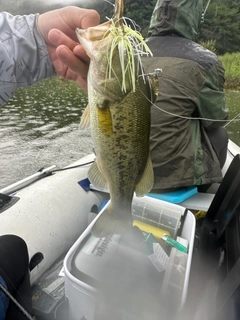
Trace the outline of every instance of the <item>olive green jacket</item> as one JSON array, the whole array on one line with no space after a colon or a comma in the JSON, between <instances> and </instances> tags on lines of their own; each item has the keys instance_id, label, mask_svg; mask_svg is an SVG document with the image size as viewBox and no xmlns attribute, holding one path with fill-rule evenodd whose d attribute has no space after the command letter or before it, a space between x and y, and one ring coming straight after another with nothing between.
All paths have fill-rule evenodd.
<instances>
[{"instance_id":1,"label":"olive green jacket","mask_svg":"<svg viewBox=\"0 0 240 320\"><path fill-rule=\"evenodd\" d=\"M159 93L156 101L151 110L152 115L151 136L150 143L155 179L154 189L167 189L193 185L202 185L221 181L222 177L220 164L215 152L209 140L206 132L224 125L223 121L212 121L226 119L228 114L223 90L224 84L224 70L216 55L194 42L195 36L198 30L198 22L201 16L201 1L189 0L184 1L176 0L165 1L159 0L154 11L149 30L150 38L146 41L152 52L154 57L143 58L143 64L146 73L152 73L156 69L162 69L158 76L159 80ZM195 14L189 14L191 9Z\"/></svg>"}]
</instances>

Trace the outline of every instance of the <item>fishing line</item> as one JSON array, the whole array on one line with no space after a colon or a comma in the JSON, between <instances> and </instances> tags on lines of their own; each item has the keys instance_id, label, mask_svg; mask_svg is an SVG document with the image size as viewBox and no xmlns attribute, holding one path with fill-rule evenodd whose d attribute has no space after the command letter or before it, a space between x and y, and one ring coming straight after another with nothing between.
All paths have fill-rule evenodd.
<instances>
[{"instance_id":1,"label":"fishing line","mask_svg":"<svg viewBox=\"0 0 240 320\"><path fill-rule=\"evenodd\" d=\"M157 108L159 110L169 115L171 115L175 117L190 120L200 120L204 121L219 122L227 122L226 126L227 125L234 121L240 121L240 119L235 119L236 117L234 119L230 120L226 120L222 119L223 120L209 118L199 117L191 117L178 115L165 110L161 108L153 103L145 96L149 102L151 102L153 106Z\"/></svg>"},{"instance_id":2,"label":"fishing line","mask_svg":"<svg viewBox=\"0 0 240 320\"><path fill-rule=\"evenodd\" d=\"M17 306L27 319L32 320L34 320L34 318L26 311L24 307L19 304L18 302L10 293L1 283L0 286L0 291L1 289L3 293Z\"/></svg>"},{"instance_id":3,"label":"fishing line","mask_svg":"<svg viewBox=\"0 0 240 320\"><path fill-rule=\"evenodd\" d=\"M235 121L239 121L240 119L236 120L239 116L240 114L239 112L234 118L228 121L229 122L224 125L225 128L231 123Z\"/></svg>"},{"instance_id":4,"label":"fishing line","mask_svg":"<svg viewBox=\"0 0 240 320\"><path fill-rule=\"evenodd\" d=\"M240 121L240 119L237 119L240 114L240 112L237 116L230 120L226 120L222 119L223 120L209 118L199 117L191 117L178 115L163 109L155 104L144 94L142 90L141 91L142 93L145 98L155 107L159 110L167 114L175 117L184 119L189 120L200 120L204 121L219 122L226 122L225 126L229 125L232 122L236 121ZM145 74L145 76L148 76L153 74Z\"/></svg>"},{"instance_id":5,"label":"fishing line","mask_svg":"<svg viewBox=\"0 0 240 320\"><path fill-rule=\"evenodd\" d=\"M35 320L21 304L16 300L8 290L9 289L5 288L0 282L0 289L19 309L25 316L27 319L31 320ZM1 271L4 275L4 276L11 284L14 289L15 289L23 303L27 304L23 296L19 293L17 288L9 277L4 270L0 267Z\"/></svg>"},{"instance_id":6,"label":"fishing line","mask_svg":"<svg viewBox=\"0 0 240 320\"><path fill-rule=\"evenodd\" d=\"M114 7L115 7L115 4L108 0L104 0L104 2L106 2Z\"/></svg>"},{"instance_id":7,"label":"fishing line","mask_svg":"<svg viewBox=\"0 0 240 320\"><path fill-rule=\"evenodd\" d=\"M206 118L200 118L186 117L178 115L172 113L162 109L154 104L153 105L161 111L173 116L182 118L192 120L199 120L216 121L224 121L228 122L223 126L226 127L231 123L235 121L239 121L240 119L236 119L240 116L240 113L236 115L233 119L229 120L218 120ZM73 166L66 167L61 169L55 169L50 172L52 173L57 172L64 171L81 167L87 165L91 164L95 161L93 160L88 162ZM152 103L150 99L142 92L142 93L150 103ZM41 171L43 169L42 167Z\"/></svg>"},{"instance_id":8,"label":"fishing line","mask_svg":"<svg viewBox=\"0 0 240 320\"><path fill-rule=\"evenodd\" d=\"M141 27L132 19L127 17L123 17L123 20L126 25L131 28L131 24L133 28L132 29L139 32L141 31ZM127 22L128 20L130 23L129 25Z\"/></svg>"},{"instance_id":9,"label":"fishing line","mask_svg":"<svg viewBox=\"0 0 240 320\"><path fill-rule=\"evenodd\" d=\"M199 120L215 122L231 122L231 120L227 120L221 119L223 120L215 119L200 117L191 117L178 115L165 110L161 108L153 103L146 97L147 98L149 102L151 102L153 106L157 108L159 110L169 115L173 115L172 116L184 119L191 120ZM238 120L240 120L239 118Z\"/></svg>"}]
</instances>

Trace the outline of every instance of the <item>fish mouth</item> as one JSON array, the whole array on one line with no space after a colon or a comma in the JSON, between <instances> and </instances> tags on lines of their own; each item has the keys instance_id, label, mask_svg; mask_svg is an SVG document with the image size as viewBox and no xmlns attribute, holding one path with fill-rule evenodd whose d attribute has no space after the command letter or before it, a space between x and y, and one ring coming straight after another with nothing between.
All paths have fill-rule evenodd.
<instances>
[{"instance_id":1,"label":"fish mouth","mask_svg":"<svg viewBox=\"0 0 240 320\"><path fill-rule=\"evenodd\" d=\"M99 41L108 36L108 35L111 31L111 28L113 24L112 21L108 21L104 23L94 27L90 27L87 29L81 29L77 28L76 31L77 36L79 40L85 39L85 40L93 42L95 41Z\"/></svg>"}]
</instances>

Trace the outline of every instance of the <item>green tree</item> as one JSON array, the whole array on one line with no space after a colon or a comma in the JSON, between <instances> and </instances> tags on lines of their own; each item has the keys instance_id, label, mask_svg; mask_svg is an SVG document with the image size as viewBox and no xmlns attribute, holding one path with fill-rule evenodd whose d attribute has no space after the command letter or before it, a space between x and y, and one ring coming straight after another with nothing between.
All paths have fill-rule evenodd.
<instances>
[{"instance_id":1,"label":"green tree","mask_svg":"<svg viewBox=\"0 0 240 320\"><path fill-rule=\"evenodd\" d=\"M135 22L140 28L140 30L144 37L147 37L147 33L150 22L151 16L156 3L156 0L141 0L141 2L138 0L125 0L125 6L124 15L131 19L135 21Z\"/></svg>"},{"instance_id":2,"label":"green tree","mask_svg":"<svg viewBox=\"0 0 240 320\"><path fill-rule=\"evenodd\" d=\"M202 42L214 41L216 46L217 53L222 55L228 52L235 52L240 51L240 10L239 1L219 0L213 0L210 5L205 16L204 23L201 29L199 41Z\"/></svg>"},{"instance_id":3,"label":"green tree","mask_svg":"<svg viewBox=\"0 0 240 320\"><path fill-rule=\"evenodd\" d=\"M130 24L130 20L133 20L139 28L144 37L146 37L151 17L154 7L156 3L156 0L141 0L141 2L138 0L125 0L124 3L124 16L128 18L128 21ZM101 22L102 22L106 21L106 17L112 17L114 11L114 7L112 5L116 1L112 0L105 2L106 1L101 1L101 5L94 9L97 9L101 17Z\"/></svg>"}]
</instances>

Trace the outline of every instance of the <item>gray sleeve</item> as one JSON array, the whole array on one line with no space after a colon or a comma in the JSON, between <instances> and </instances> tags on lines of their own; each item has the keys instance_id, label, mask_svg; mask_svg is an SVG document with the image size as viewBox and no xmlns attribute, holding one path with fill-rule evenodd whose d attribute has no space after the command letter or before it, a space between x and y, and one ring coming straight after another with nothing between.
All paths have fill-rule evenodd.
<instances>
[{"instance_id":1,"label":"gray sleeve","mask_svg":"<svg viewBox=\"0 0 240 320\"><path fill-rule=\"evenodd\" d=\"M0 14L0 106L6 103L12 96L15 90L19 87L28 86L42 79L55 75L54 68L52 64L44 41L39 31L36 22L39 14L34 14L22 16L13 16L5 11Z\"/></svg>"}]
</instances>

